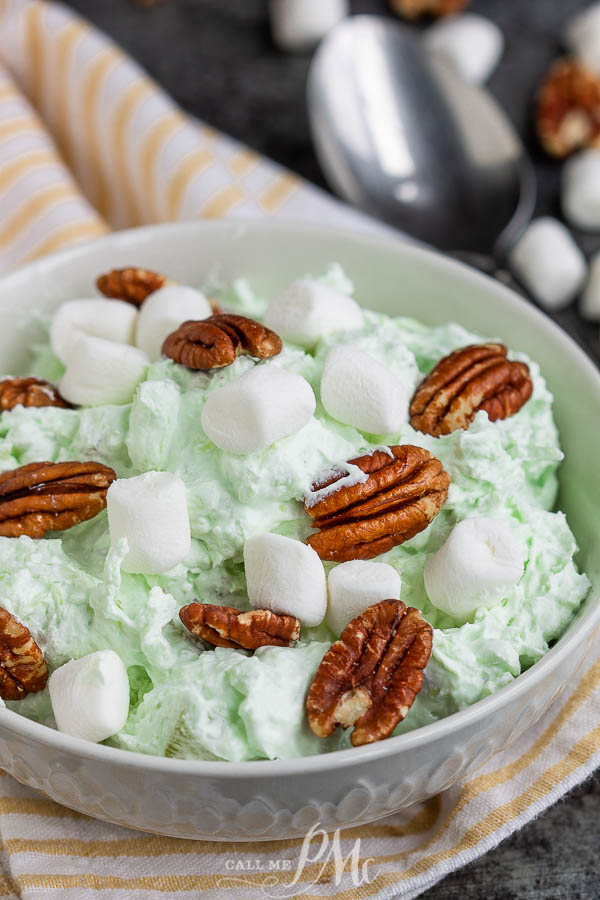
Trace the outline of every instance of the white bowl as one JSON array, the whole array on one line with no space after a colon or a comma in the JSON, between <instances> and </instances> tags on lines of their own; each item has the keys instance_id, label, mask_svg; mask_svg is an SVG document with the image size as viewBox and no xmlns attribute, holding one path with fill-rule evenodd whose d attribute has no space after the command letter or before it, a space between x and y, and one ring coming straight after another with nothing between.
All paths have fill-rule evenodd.
<instances>
[{"instance_id":1,"label":"white bowl","mask_svg":"<svg viewBox=\"0 0 600 900\"><path fill-rule=\"evenodd\" d=\"M471 330L504 339L512 349L527 351L540 365L556 398L555 411L566 459L561 471L561 504L581 546L580 563L593 581L593 590L571 627L543 659L510 685L468 709L413 732L363 747L295 760L234 763L190 761L152 757L88 743L54 731L5 709L0 710L0 765L20 781L81 812L124 825L168 835L215 840L277 839L303 836L315 821L327 830L367 822L431 796L473 771L494 753L514 741L545 712L578 670L600 623L600 543L597 532L600 486L596 456L600 440L600 375L571 339L547 318L500 284L442 256L390 239L367 237L332 229L286 227L276 223L243 225L224 222L202 222L153 227L120 233L34 263L0 281L0 372L24 371L27 364L26 346L36 331L30 320L35 311L52 309L67 298L89 295L95 275L117 266L136 265L159 269L182 281L200 285L209 275L228 280L243 274L271 296L303 272L320 272L331 260L338 260L356 283L357 295L366 306L388 313L411 315L429 324L455 320Z\"/></svg>"}]
</instances>

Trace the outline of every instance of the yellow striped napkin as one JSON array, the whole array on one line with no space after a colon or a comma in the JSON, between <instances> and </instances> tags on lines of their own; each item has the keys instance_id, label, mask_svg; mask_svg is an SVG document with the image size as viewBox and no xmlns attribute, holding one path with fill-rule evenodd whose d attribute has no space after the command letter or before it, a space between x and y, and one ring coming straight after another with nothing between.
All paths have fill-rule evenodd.
<instances>
[{"instance_id":1,"label":"yellow striped napkin","mask_svg":"<svg viewBox=\"0 0 600 900\"><path fill-rule=\"evenodd\" d=\"M183 114L138 67L102 35L61 6L32 0L0 0L0 271L53 250L101 235L114 228L162 220L230 215L259 216L270 214L292 218L373 227L368 221L272 163ZM515 745L493 758L477 775L408 812L341 833L340 850L344 857L356 848L360 865L337 875L334 860L299 865L302 841L226 845L148 836L93 820L61 807L4 775L0 776L0 897L46 900L60 892L78 900L97 897L133 900L204 895L209 900L255 900L265 896L363 898L415 897L446 874L485 852L556 800L600 765L600 646L597 642L581 680ZM271 864L277 864L280 888L269 888L264 880Z\"/></svg>"}]
</instances>

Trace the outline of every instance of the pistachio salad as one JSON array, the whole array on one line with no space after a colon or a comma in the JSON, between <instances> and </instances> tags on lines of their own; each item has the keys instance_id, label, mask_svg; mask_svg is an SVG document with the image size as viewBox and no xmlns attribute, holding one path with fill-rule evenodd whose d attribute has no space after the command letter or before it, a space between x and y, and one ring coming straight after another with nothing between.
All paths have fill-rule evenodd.
<instances>
[{"instance_id":1,"label":"pistachio salad","mask_svg":"<svg viewBox=\"0 0 600 900\"><path fill-rule=\"evenodd\" d=\"M232 761L287 758L326 752L412 730L463 709L515 680L563 634L591 586L575 564L576 543L564 514L555 508L561 453L549 390L535 360L451 322L431 327L403 316L400 291L397 317L371 312L337 264L323 273L303 276L278 297L262 297L247 279L204 292L141 269L116 270L100 279L88 299L67 300L47 323L47 341L33 346L27 373L8 373L0 384L0 639L2 649L0 693L9 709L69 734L148 754L193 759Z\"/></svg>"}]
</instances>

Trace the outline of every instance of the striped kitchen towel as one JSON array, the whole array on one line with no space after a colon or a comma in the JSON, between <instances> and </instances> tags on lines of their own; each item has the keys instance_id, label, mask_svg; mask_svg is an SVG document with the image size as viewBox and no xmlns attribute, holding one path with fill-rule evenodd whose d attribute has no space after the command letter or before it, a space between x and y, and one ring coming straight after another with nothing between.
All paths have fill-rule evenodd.
<instances>
[{"instance_id":1,"label":"striped kitchen towel","mask_svg":"<svg viewBox=\"0 0 600 900\"><path fill-rule=\"evenodd\" d=\"M53 250L104 235L109 229L152 222L198 217L275 215L291 219L373 227L366 219L248 149L183 114L147 76L110 41L62 6L33 0L0 0L0 272ZM321 860L300 864L302 840L238 845L195 842L145 835L93 820L60 806L5 776L0 777L0 897L45 900L61 893L78 900L97 897L133 900L204 895L209 900L254 900L266 896L359 898L415 897L448 873L484 853L587 777L600 762L600 645L597 641L582 673L550 711L514 745L494 757L478 773L430 801L379 822L343 832ZM337 872L335 852L349 858L354 849L357 863ZM280 888L273 888L264 873L275 864Z\"/></svg>"}]
</instances>

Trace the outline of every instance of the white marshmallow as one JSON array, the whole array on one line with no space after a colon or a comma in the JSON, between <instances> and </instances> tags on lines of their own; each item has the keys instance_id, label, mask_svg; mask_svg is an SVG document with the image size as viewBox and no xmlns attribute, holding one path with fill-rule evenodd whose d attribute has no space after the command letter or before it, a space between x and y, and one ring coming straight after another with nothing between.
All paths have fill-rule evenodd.
<instances>
[{"instance_id":1,"label":"white marshmallow","mask_svg":"<svg viewBox=\"0 0 600 900\"><path fill-rule=\"evenodd\" d=\"M59 388L62 395L72 404L93 406L105 404L121 405L130 402L138 384L144 379L149 361L145 353L137 348L96 337L80 335L73 345L69 360Z\"/></svg>"},{"instance_id":2,"label":"white marshmallow","mask_svg":"<svg viewBox=\"0 0 600 900\"><path fill-rule=\"evenodd\" d=\"M465 81L475 84L481 84L486 81L498 64L504 48L504 40L502 32L498 26L490 20L474 13L466 13L441 19L426 30L423 38L426 49L448 62Z\"/></svg>"},{"instance_id":3,"label":"white marshmallow","mask_svg":"<svg viewBox=\"0 0 600 900\"><path fill-rule=\"evenodd\" d=\"M578 153L565 162L562 172L562 206L564 214L572 225L587 231L595 231L600 230L600 150L590 149Z\"/></svg>"},{"instance_id":4,"label":"white marshmallow","mask_svg":"<svg viewBox=\"0 0 600 900\"><path fill-rule=\"evenodd\" d=\"M568 304L575 296L582 286L586 276L586 260L567 228L556 219L549 217L542 217L531 223L510 252L509 261L512 269L522 283L541 304L550 309L558 309Z\"/></svg>"},{"instance_id":5,"label":"white marshmallow","mask_svg":"<svg viewBox=\"0 0 600 900\"><path fill-rule=\"evenodd\" d=\"M208 438L222 450L236 454L246 454L262 450L284 437L293 434L309 422L315 410L316 404L312 389L304 378L272 364L256 366L235 381L215 390L208 396L201 415L201 424Z\"/></svg>"},{"instance_id":6,"label":"white marshmallow","mask_svg":"<svg viewBox=\"0 0 600 900\"><path fill-rule=\"evenodd\" d=\"M579 306L580 313L585 319L596 322L600 322L600 253L596 253L590 260L589 275L587 283L582 294Z\"/></svg>"},{"instance_id":7,"label":"white marshmallow","mask_svg":"<svg viewBox=\"0 0 600 900\"><path fill-rule=\"evenodd\" d=\"M520 579L524 570L523 552L509 525L501 521L486 517L475 517L461 521L455 525L443 546L427 560L424 571L426 591L432 604L461 622L469 618L479 607L490 608L499 604L509 591Z\"/></svg>"},{"instance_id":8,"label":"white marshmallow","mask_svg":"<svg viewBox=\"0 0 600 900\"><path fill-rule=\"evenodd\" d=\"M371 606L384 600L400 598L401 584L400 574L389 564L358 560L354 560L340 564L331 570L328 576L328 604L326 616L326 623L333 632L339 636L350 621Z\"/></svg>"},{"instance_id":9,"label":"white marshmallow","mask_svg":"<svg viewBox=\"0 0 600 900\"><path fill-rule=\"evenodd\" d=\"M62 304L54 315L50 330L50 341L53 351L65 365L68 364L73 346L82 334L98 337L124 344L133 344L138 311L132 304L122 301L96 298L69 301Z\"/></svg>"},{"instance_id":10,"label":"white marshmallow","mask_svg":"<svg viewBox=\"0 0 600 900\"><path fill-rule=\"evenodd\" d=\"M150 471L134 477L114 480L107 493L107 507L110 538L113 545L123 537L127 539L129 550L122 564L122 568L125 572L158 575L170 570L187 556L191 547L191 536L185 488L184 484L179 477L168 472Z\"/></svg>"},{"instance_id":11,"label":"white marshmallow","mask_svg":"<svg viewBox=\"0 0 600 900\"><path fill-rule=\"evenodd\" d=\"M336 345L328 352L324 365L321 383L321 400L327 412L335 419L363 431L374 434L387 434L397 432L408 419L409 392L390 370L368 354L351 345Z\"/></svg>"},{"instance_id":12,"label":"white marshmallow","mask_svg":"<svg viewBox=\"0 0 600 900\"><path fill-rule=\"evenodd\" d=\"M249 601L255 609L264 609L298 618L303 625L316 626L322 622L327 608L327 593L325 572L318 554L309 546L297 540L276 534L264 533L247 539L244 548L244 563Z\"/></svg>"},{"instance_id":13,"label":"white marshmallow","mask_svg":"<svg viewBox=\"0 0 600 900\"><path fill-rule=\"evenodd\" d=\"M129 711L129 683L126 669L119 655L110 649L94 652L79 659L72 660L54 671L50 677L48 685L51 702L58 729L66 734L94 742L99 742L117 733L124 727Z\"/></svg>"},{"instance_id":14,"label":"white marshmallow","mask_svg":"<svg viewBox=\"0 0 600 900\"><path fill-rule=\"evenodd\" d=\"M281 338L309 349L313 347L321 337L334 332L356 330L363 327L363 317L360 307L352 298L310 278L303 278L295 282L285 291L268 305L264 318L265 324L276 332Z\"/></svg>"},{"instance_id":15,"label":"white marshmallow","mask_svg":"<svg viewBox=\"0 0 600 900\"><path fill-rule=\"evenodd\" d=\"M212 315L212 310L209 301L203 293L190 287L179 285L169 285L154 292L145 300L140 309L137 324L135 340L136 345L148 355L152 362L160 358L164 340L184 322L188 320L200 320Z\"/></svg>"},{"instance_id":16,"label":"white marshmallow","mask_svg":"<svg viewBox=\"0 0 600 900\"><path fill-rule=\"evenodd\" d=\"M283 50L302 50L311 48L335 25L349 13L348 0L270 0L271 27L274 40Z\"/></svg>"},{"instance_id":17,"label":"white marshmallow","mask_svg":"<svg viewBox=\"0 0 600 900\"><path fill-rule=\"evenodd\" d=\"M564 36L565 43L571 53L594 69L600 72L600 3L594 3L570 19L567 23Z\"/></svg>"}]
</instances>

